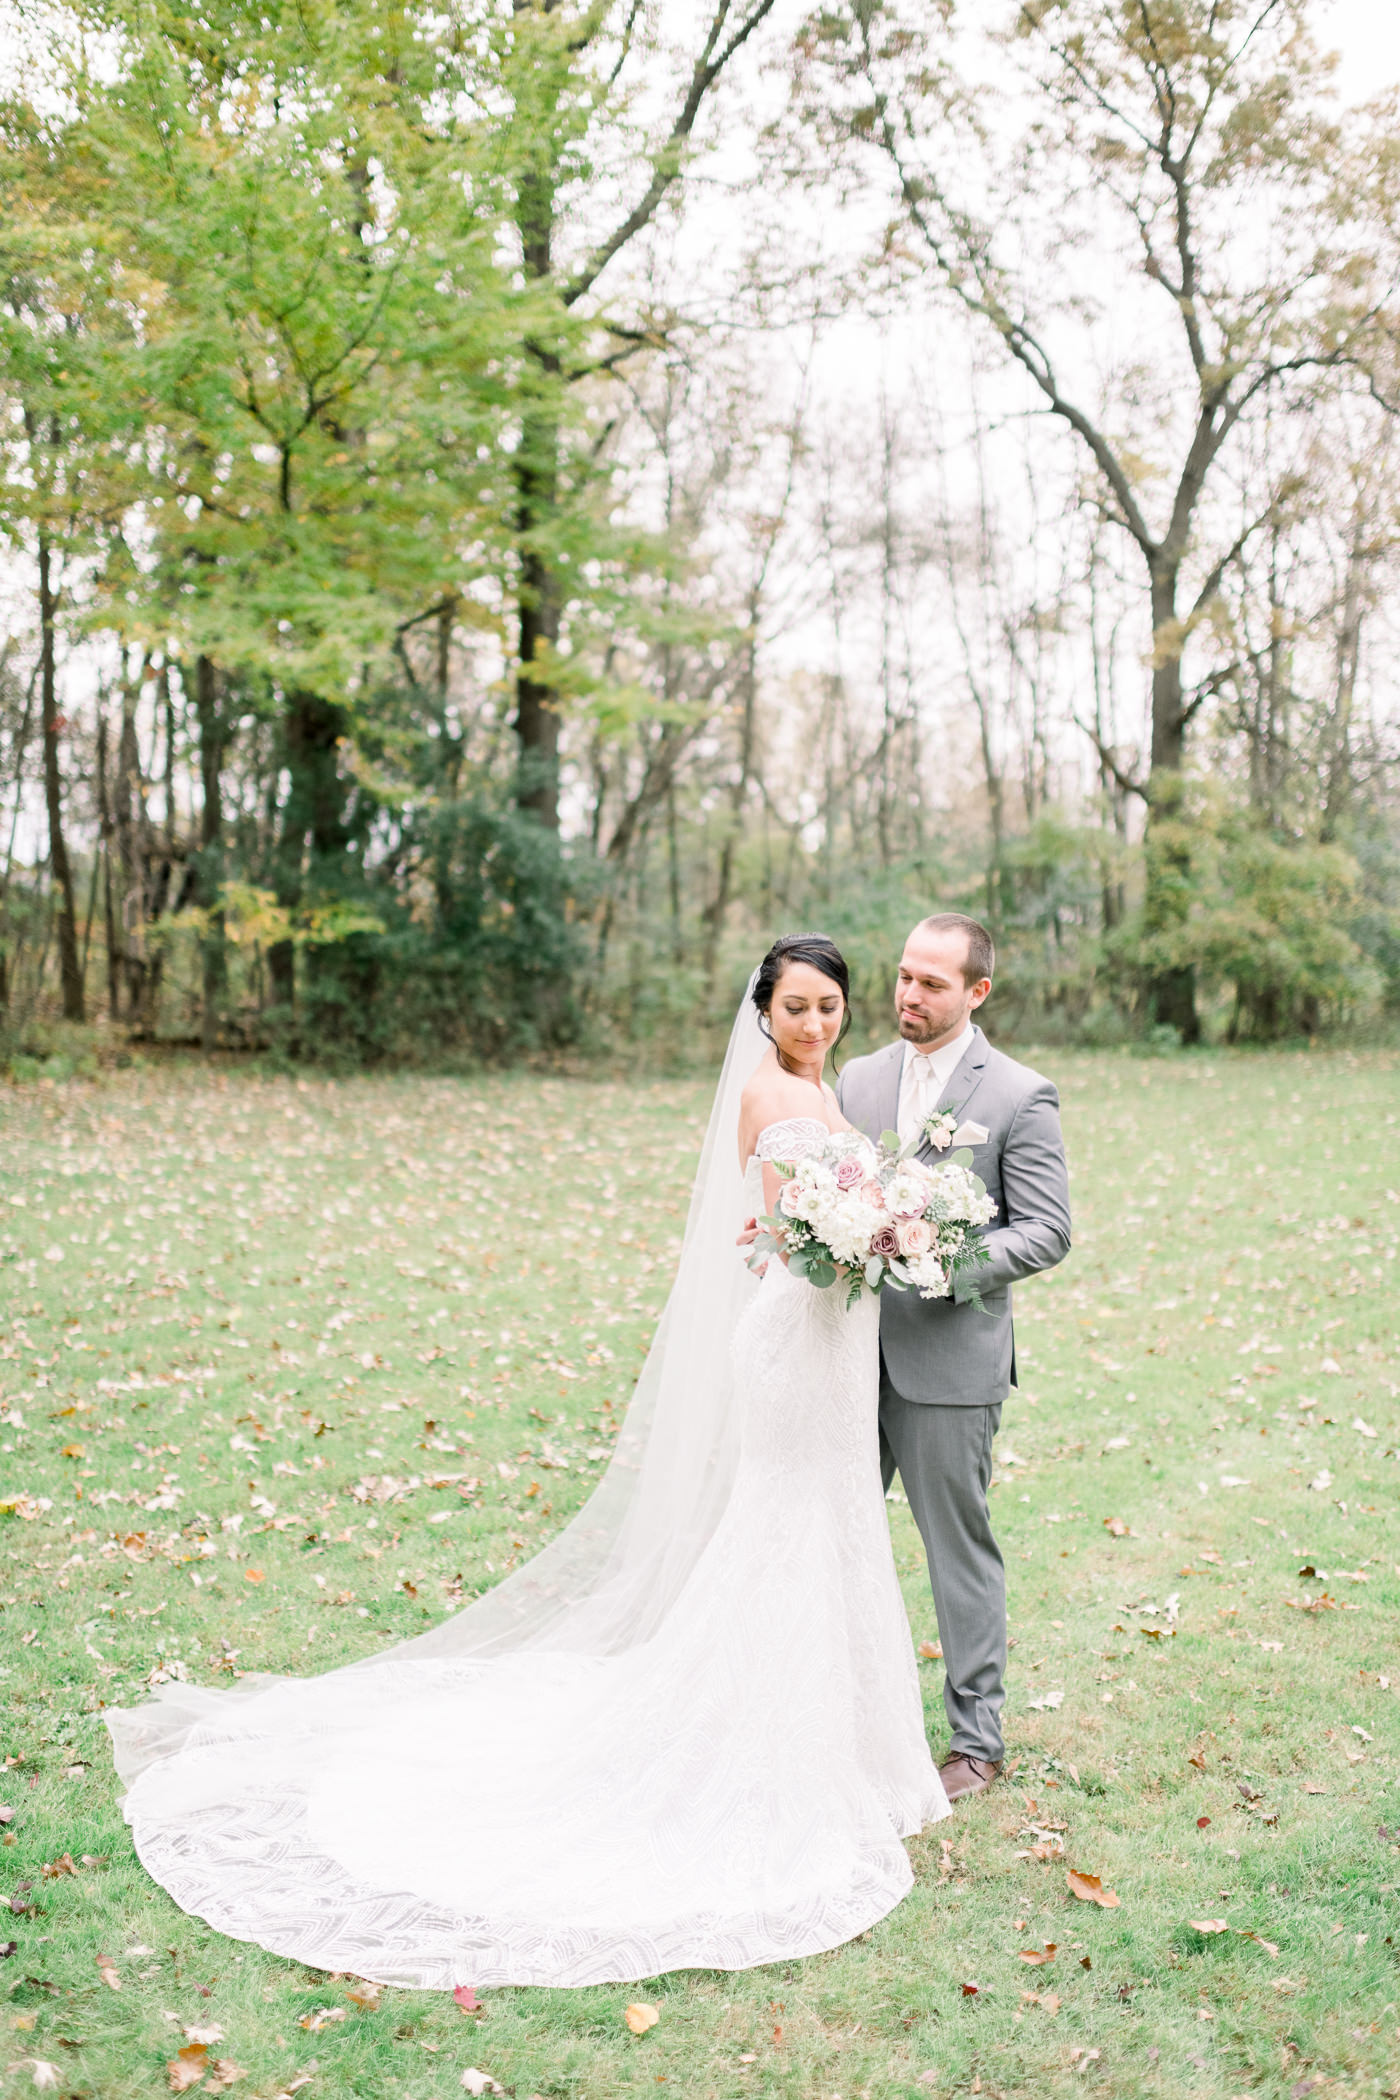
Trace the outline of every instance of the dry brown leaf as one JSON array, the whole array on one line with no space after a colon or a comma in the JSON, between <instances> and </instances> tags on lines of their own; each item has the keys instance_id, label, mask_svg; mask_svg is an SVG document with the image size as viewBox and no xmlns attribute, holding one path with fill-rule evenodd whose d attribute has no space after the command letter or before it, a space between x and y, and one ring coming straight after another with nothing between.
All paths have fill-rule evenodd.
<instances>
[{"instance_id":1,"label":"dry brown leaf","mask_svg":"<svg viewBox=\"0 0 1400 2100\"><path fill-rule=\"evenodd\" d=\"M175 2093L183 2093L200 2083L206 2075L208 2050L204 2044L191 2044L181 2049L175 2058L168 2062L167 2067L169 2089Z\"/></svg>"},{"instance_id":2,"label":"dry brown leaf","mask_svg":"<svg viewBox=\"0 0 1400 2100\"><path fill-rule=\"evenodd\" d=\"M933 1642L926 1641L919 1644L918 1652L920 1656L926 1659L942 1659L943 1652L940 1645Z\"/></svg>"},{"instance_id":3,"label":"dry brown leaf","mask_svg":"<svg viewBox=\"0 0 1400 2100\"><path fill-rule=\"evenodd\" d=\"M115 1991L120 1991L122 1987L119 1975L111 1957L99 1954L96 1958L96 1965L102 1980L107 1986Z\"/></svg>"},{"instance_id":4,"label":"dry brown leaf","mask_svg":"<svg viewBox=\"0 0 1400 2100\"><path fill-rule=\"evenodd\" d=\"M1193 1767L1202 1772L1206 1770L1206 1761L1203 1753L1198 1751L1191 1753L1186 1760Z\"/></svg>"},{"instance_id":5,"label":"dry brown leaf","mask_svg":"<svg viewBox=\"0 0 1400 2100\"><path fill-rule=\"evenodd\" d=\"M1302 1783L1302 1789L1306 1794L1319 1795L1326 1793L1325 1785L1305 1779Z\"/></svg>"},{"instance_id":6,"label":"dry brown leaf","mask_svg":"<svg viewBox=\"0 0 1400 2100\"><path fill-rule=\"evenodd\" d=\"M1131 1535L1130 1528L1126 1522L1119 1518L1113 1517L1104 1520L1104 1525L1113 1537L1123 1537Z\"/></svg>"},{"instance_id":7,"label":"dry brown leaf","mask_svg":"<svg viewBox=\"0 0 1400 2100\"><path fill-rule=\"evenodd\" d=\"M656 2007L644 2002L630 2004L625 2008L624 2017L627 2026L634 2035L640 2036L658 2023L660 2015Z\"/></svg>"},{"instance_id":8,"label":"dry brown leaf","mask_svg":"<svg viewBox=\"0 0 1400 2100\"><path fill-rule=\"evenodd\" d=\"M381 1985L367 1981L359 1981L347 1993L348 1999L365 2010L378 2010L381 1998Z\"/></svg>"},{"instance_id":9,"label":"dry brown leaf","mask_svg":"<svg viewBox=\"0 0 1400 2100\"><path fill-rule=\"evenodd\" d=\"M1203 1919L1188 1921L1192 1928L1200 1933L1209 1935L1222 1933L1228 1930L1228 1922L1224 1919Z\"/></svg>"},{"instance_id":10,"label":"dry brown leaf","mask_svg":"<svg viewBox=\"0 0 1400 2100\"><path fill-rule=\"evenodd\" d=\"M1272 1959L1278 1959L1280 1950L1277 1945L1270 1942L1254 1931L1240 1928L1239 1935L1257 1943L1265 1950Z\"/></svg>"},{"instance_id":11,"label":"dry brown leaf","mask_svg":"<svg viewBox=\"0 0 1400 2100\"><path fill-rule=\"evenodd\" d=\"M1061 2003L1059 1995L1054 1992L1037 1993L1030 1991L1022 1991L1020 1995L1023 2002L1039 2006L1053 2018L1058 2012Z\"/></svg>"},{"instance_id":12,"label":"dry brown leaf","mask_svg":"<svg viewBox=\"0 0 1400 2100\"><path fill-rule=\"evenodd\" d=\"M301 2018L298 2024L309 2032L319 2032L327 2025L344 2019L348 2016L344 2006L317 2007Z\"/></svg>"},{"instance_id":13,"label":"dry brown leaf","mask_svg":"<svg viewBox=\"0 0 1400 2100\"><path fill-rule=\"evenodd\" d=\"M66 1852L53 1861L43 1863L41 1871L43 1878L57 1878L63 1875L76 1875L78 1870L69 1853Z\"/></svg>"},{"instance_id":14,"label":"dry brown leaf","mask_svg":"<svg viewBox=\"0 0 1400 2100\"><path fill-rule=\"evenodd\" d=\"M1092 1902L1102 1907L1120 1907L1121 1900L1115 1892L1104 1887L1099 1876L1071 1869L1067 1873L1067 1884L1072 1894L1079 1900Z\"/></svg>"},{"instance_id":15,"label":"dry brown leaf","mask_svg":"<svg viewBox=\"0 0 1400 2100\"><path fill-rule=\"evenodd\" d=\"M182 2029L185 2040L189 2043L208 2046L225 2038L224 2030L216 2024L206 2025L186 2025Z\"/></svg>"},{"instance_id":16,"label":"dry brown leaf","mask_svg":"<svg viewBox=\"0 0 1400 2100\"><path fill-rule=\"evenodd\" d=\"M245 2069L230 2058L220 2058L213 2063L209 2086L209 2090L224 2090L230 2088L238 2080L247 2075Z\"/></svg>"},{"instance_id":17,"label":"dry brown leaf","mask_svg":"<svg viewBox=\"0 0 1400 2100\"><path fill-rule=\"evenodd\" d=\"M1031 1965L1043 1965L1054 1960L1057 1949L1057 1943L1047 1943L1043 1950L1025 1949L1019 1950L1019 1959Z\"/></svg>"},{"instance_id":18,"label":"dry brown leaf","mask_svg":"<svg viewBox=\"0 0 1400 2100\"><path fill-rule=\"evenodd\" d=\"M261 1584L265 1579L265 1572L256 1568L250 1568L244 1571L244 1580L254 1584Z\"/></svg>"}]
</instances>

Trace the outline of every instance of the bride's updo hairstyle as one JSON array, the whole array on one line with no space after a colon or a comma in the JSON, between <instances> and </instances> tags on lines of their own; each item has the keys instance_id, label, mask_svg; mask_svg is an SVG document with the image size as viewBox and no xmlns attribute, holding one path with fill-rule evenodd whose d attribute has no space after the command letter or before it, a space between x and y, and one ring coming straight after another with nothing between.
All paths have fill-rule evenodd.
<instances>
[{"instance_id":1,"label":"bride's updo hairstyle","mask_svg":"<svg viewBox=\"0 0 1400 2100\"><path fill-rule=\"evenodd\" d=\"M840 951L829 937L819 933L781 935L773 944L758 967L752 990L752 998L765 1034L772 1034L767 1024L772 1001L784 970L791 964L807 964L837 984L843 996L844 1012L840 1030L832 1047L834 1055L851 1026L850 986L848 966Z\"/></svg>"}]
</instances>

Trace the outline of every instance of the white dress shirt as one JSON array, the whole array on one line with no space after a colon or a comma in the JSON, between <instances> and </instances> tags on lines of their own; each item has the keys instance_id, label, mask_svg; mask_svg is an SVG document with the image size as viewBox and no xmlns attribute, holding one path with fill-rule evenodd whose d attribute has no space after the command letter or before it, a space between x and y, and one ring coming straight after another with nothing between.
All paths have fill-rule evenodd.
<instances>
[{"instance_id":1,"label":"white dress shirt","mask_svg":"<svg viewBox=\"0 0 1400 2100\"><path fill-rule=\"evenodd\" d=\"M955 1070L974 1040L975 1027L970 1020L958 1037L930 1052L921 1052L906 1038L899 1096L897 1126L901 1142L906 1143L918 1136L924 1120L942 1105L945 1090Z\"/></svg>"}]
</instances>

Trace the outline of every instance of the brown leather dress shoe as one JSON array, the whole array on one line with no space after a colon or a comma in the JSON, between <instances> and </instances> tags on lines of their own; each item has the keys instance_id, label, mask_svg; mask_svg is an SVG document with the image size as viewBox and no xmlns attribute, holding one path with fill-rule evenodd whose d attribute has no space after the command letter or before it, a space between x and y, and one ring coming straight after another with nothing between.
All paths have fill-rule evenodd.
<instances>
[{"instance_id":1,"label":"brown leather dress shoe","mask_svg":"<svg viewBox=\"0 0 1400 2100\"><path fill-rule=\"evenodd\" d=\"M950 1757L940 1768L940 1777L949 1800L954 1801L963 1796L985 1790L1000 1773L1003 1762L981 1759L962 1752Z\"/></svg>"}]
</instances>

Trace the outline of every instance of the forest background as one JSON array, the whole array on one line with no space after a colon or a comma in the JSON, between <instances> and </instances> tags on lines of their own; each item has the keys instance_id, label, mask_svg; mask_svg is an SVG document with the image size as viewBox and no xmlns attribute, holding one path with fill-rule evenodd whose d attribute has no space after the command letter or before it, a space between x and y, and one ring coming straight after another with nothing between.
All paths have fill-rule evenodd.
<instances>
[{"instance_id":1,"label":"forest background","mask_svg":"<svg viewBox=\"0 0 1400 2100\"><path fill-rule=\"evenodd\" d=\"M161 5L9 6L0 91L0 589L0 1060L21 1077L165 1044L343 1062L605 1056L679 1063L708 1053L754 958L775 931L819 923L848 949L867 1026L882 1025L891 957L914 915L956 905L989 920L1001 954L991 1025L1005 1039L1170 1046L1392 1031L1400 1000L1395 591L1400 517L1400 112L1377 48L1357 38L1339 75L1325 6L1297 0L830 0L645 0Z\"/></svg>"}]
</instances>

